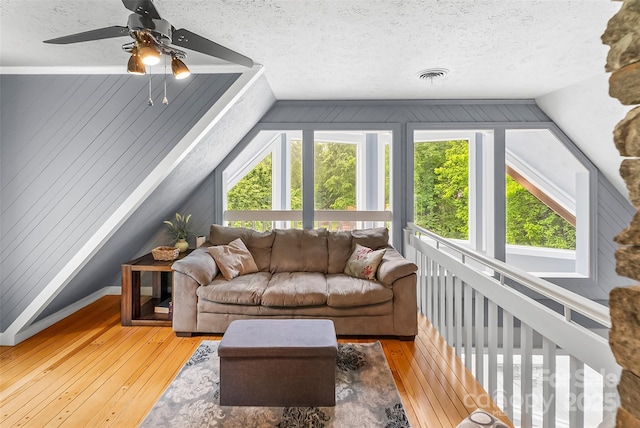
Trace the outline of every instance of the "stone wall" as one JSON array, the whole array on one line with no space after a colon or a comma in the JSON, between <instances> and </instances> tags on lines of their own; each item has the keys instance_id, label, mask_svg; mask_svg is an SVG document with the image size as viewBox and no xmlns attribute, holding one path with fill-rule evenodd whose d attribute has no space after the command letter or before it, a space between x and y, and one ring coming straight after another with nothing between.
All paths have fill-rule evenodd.
<instances>
[{"instance_id":1,"label":"stone wall","mask_svg":"<svg viewBox=\"0 0 640 428\"><path fill-rule=\"evenodd\" d=\"M623 369L618 388L620 396L620 405L617 416L617 427L640 427L640 283L636 286L613 289L610 294L610 310L612 325L609 337L611 349L618 363ZM609 94L625 105L631 106L640 104L640 0L625 0L619 12L610 19L601 41L610 47L605 70L612 73L609 80ZM640 281L640 107L636 106L617 124L614 133L614 143L624 159L621 164L620 173L627 186L631 202L638 210L630 225L618 234L614 239L620 246L616 252L616 270L618 274Z\"/></svg>"}]
</instances>

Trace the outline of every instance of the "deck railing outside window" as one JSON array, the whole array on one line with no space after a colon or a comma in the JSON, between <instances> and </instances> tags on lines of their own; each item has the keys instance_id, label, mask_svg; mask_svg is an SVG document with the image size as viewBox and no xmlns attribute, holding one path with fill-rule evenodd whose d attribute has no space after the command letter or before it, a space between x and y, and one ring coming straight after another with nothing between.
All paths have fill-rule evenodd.
<instances>
[{"instance_id":1,"label":"deck railing outside window","mask_svg":"<svg viewBox=\"0 0 640 428\"><path fill-rule=\"evenodd\" d=\"M276 228L303 228L303 215L301 210L250 210L244 211L230 210L224 212L224 220L228 226L251 228L257 230L270 230ZM332 230L349 230L376 227L390 227L392 216L390 211L320 210L315 210L314 215L314 227Z\"/></svg>"},{"instance_id":2,"label":"deck railing outside window","mask_svg":"<svg viewBox=\"0 0 640 428\"><path fill-rule=\"evenodd\" d=\"M616 387L620 370L610 350L607 339L595 331L610 328L608 308L539 278L452 242L410 223L404 234L404 246L407 257L419 266L418 291L419 309L431 322L464 362L467 368L484 387L517 427L613 427L618 401ZM533 299L532 295L553 302L547 306Z\"/></svg>"}]
</instances>

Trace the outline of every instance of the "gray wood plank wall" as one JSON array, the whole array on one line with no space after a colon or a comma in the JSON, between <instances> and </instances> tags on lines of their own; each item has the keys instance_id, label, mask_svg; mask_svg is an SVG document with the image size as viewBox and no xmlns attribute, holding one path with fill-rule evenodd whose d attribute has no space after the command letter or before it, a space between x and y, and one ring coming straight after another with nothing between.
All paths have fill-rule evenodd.
<instances>
[{"instance_id":1,"label":"gray wood plank wall","mask_svg":"<svg viewBox=\"0 0 640 428\"><path fill-rule=\"evenodd\" d=\"M444 123L478 124L478 130L495 123L517 123L521 127L528 123L553 122L532 100L434 100L420 101L403 100L393 101L278 101L262 120L260 124L296 124L302 128L306 124L310 125L321 124L325 128L333 123L337 127L350 124L382 123L399 124L405 130L408 123L432 124L434 128ZM598 174L598 229L597 282L596 286L586 286L579 280L563 282L563 286L592 299L602 301L608 300L608 292L615 286L629 285L631 281L615 274L614 244L611 238L629 223L634 211L629 201L614 188L602 174Z\"/></svg>"},{"instance_id":2,"label":"gray wood plank wall","mask_svg":"<svg viewBox=\"0 0 640 428\"><path fill-rule=\"evenodd\" d=\"M173 244L162 221L173 217L175 212L192 213L193 230L199 234L208 235L209 228L213 221L215 201L212 172L219 163L257 122L274 103L275 99L265 78L261 76L240 98L175 169L131 216L38 317L42 319L64 308L68 305L106 286L121 286L121 263L149 252L156 246ZM196 243L192 239L191 247Z\"/></svg>"},{"instance_id":3,"label":"gray wood plank wall","mask_svg":"<svg viewBox=\"0 0 640 428\"><path fill-rule=\"evenodd\" d=\"M154 90L155 106L147 107L148 91L146 80L127 75L0 75L2 94L0 102L1 180L1 249L0 330L4 331L79 249L101 223L105 221L237 78L238 74L215 75L195 75L185 82L168 79L169 106L162 106L161 80L157 78Z\"/></svg>"}]
</instances>

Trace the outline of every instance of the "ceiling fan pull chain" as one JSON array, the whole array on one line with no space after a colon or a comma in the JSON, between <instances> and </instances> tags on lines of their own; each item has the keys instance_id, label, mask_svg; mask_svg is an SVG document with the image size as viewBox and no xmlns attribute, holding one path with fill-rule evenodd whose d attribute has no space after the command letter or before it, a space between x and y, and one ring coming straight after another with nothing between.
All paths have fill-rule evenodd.
<instances>
[{"instance_id":1,"label":"ceiling fan pull chain","mask_svg":"<svg viewBox=\"0 0 640 428\"><path fill-rule=\"evenodd\" d=\"M167 106L169 102L167 98L167 57L168 56L164 55L164 95L163 102L162 100L163 105Z\"/></svg>"},{"instance_id":2,"label":"ceiling fan pull chain","mask_svg":"<svg viewBox=\"0 0 640 428\"><path fill-rule=\"evenodd\" d=\"M149 66L149 95L148 106L153 106L153 103L151 89L151 66Z\"/></svg>"}]
</instances>

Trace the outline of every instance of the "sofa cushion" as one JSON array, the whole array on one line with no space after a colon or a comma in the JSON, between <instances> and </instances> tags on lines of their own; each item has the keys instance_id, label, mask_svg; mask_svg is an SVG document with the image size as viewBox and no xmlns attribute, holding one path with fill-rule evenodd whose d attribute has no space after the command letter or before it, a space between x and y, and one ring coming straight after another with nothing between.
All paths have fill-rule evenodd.
<instances>
[{"instance_id":1,"label":"sofa cushion","mask_svg":"<svg viewBox=\"0 0 640 428\"><path fill-rule=\"evenodd\" d=\"M341 324L345 322L351 324L346 318L358 318L355 324L371 322L367 317L376 316L390 316L389 322L393 325L393 300L378 304L356 307L331 307L326 305L288 307L279 307L240 305L218 303L203 299L199 299L197 304L199 325L203 327L203 332L214 332L204 327L208 324L202 320L211 316L230 320L235 318L226 315L238 315L243 318L249 316L289 318L312 317L331 317L341 319Z\"/></svg>"},{"instance_id":2,"label":"sofa cushion","mask_svg":"<svg viewBox=\"0 0 640 428\"><path fill-rule=\"evenodd\" d=\"M259 271L269 271L271 255L271 250L275 236L272 231L266 232L259 232L251 229L227 227L213 224L210 228L210 232L209 241L214 245L226 245L237 238L241 238L252 255Z\"/></svg>"},{"instance_id":3,"label":"sofa cushion","mask_svg":"<svg viewBox=\"0 0 640 428\"><path fill-rule=\"evenodd\" d=\"M369 248L357 244L345 267L344 273L352 277L371 280L375 279L377 270L380 263L386 250L386 248L375 251Z\"/></svg>"},{"instance_id":4,"label":"sofa cushion","mask_svg":"<svg viewBox=\"0 0 640 428\"><path fill-rule=\"evenodd\" d=\"M368 229L360 229L351 231L353 239L354 247L356 243L375 250L389 245L389 237L387 228L372 228Z\"/></svg>"},{"instance_id":5,"label":"sofa cushion","mask_svg":"<svg viewBox=\"0 0 640 428\"><path fill-rule=\"evenodd\" d=\"M352 243L352 236L350 231L343 231L333 232L329 231L327 236L328 252L328 273L331 274L343 273L346 263L350 256L353 250Z\"/></svg>"},{"instance_id":6,"label":"sofa cushion","mask_svg":"<svg viewBox=\"0 0 640 428\"><path fill-rule=\"evenodd\" d=\"M229 281L220 276L215 279L208 285L199 287L196 292L199 298L210 301L219 303L243 305L260 305L262 296L268 285L271 275L269 272L259 272L236 277Z\"/></svg>"},{"instance_id":7,"label":"sofa cushion","mask_svg":"<svg viewBox=\"0 0 640 428\"><path fill-rule=\"evenodd\" d=\"M271 254L271 262L270 269L271 273L290 272L317 272L326 273L328 266L328 258L327 233L326 229L314 229L310 230L290 229L284 230L280 229L276 229Z\"/></svg>"},{"instance_id":8,"label":"sofa cushion","mask_svg":"<svg viewBox=\"0 0 640 428\"><path fill-rule=\"evenodd\" d=\"M328 292L327 301L327 305L331 307L353 307L371 305L393 300L393 290L377 282L356 278L343 274L330 274L326 276Z\"/></svg>"},{"instance_id":9,"label":"sofa cushion","mask_svg":"<svg viewBox=\"0 0 640 428\"><path fill-rule=\"evenodd\" d=\"M256 264L251 254L241 239L237 238L227 245L221 245L209 247L208 251L214 259L217 265L225 279L229 280L238 276L258 272Z\"/></svg>"},{"instance_id":10,"label":"sofa cushion","mask_svg":"<svg viewBox=\"0 0 640 428\"><path fill-rule=\"evenodd\" d=\"M327 286L325 275L321 273L303 272L285 272L273 274L265 291L262 296L262 306L283 307L324 305L327 301Z\"/></svg>"}]
</instances>

